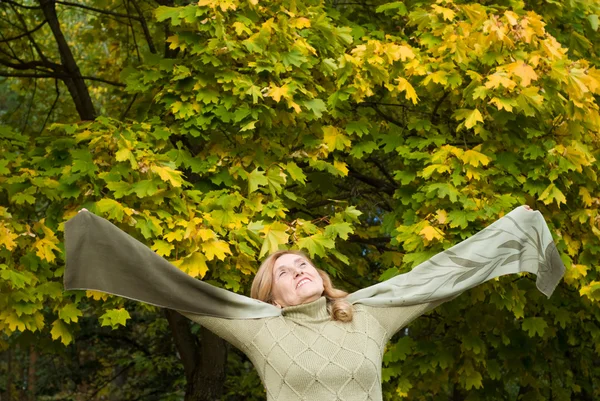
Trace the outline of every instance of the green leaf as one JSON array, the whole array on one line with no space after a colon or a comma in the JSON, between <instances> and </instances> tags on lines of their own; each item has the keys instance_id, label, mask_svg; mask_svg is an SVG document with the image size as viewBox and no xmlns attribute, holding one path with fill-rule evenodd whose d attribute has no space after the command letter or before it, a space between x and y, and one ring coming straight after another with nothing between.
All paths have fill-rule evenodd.
<instances>
[{"instance_id":1,"label":"green leaf","mask_svg":"<svg viewBox=\"0 0 600 401\"><path fill-rule=\"evenodd\" d=\"M99 212L105 215L108 214L108 219L112 219L118 221L122 221L124 217L124 209L122 205L118 202L112 199L103 199L97 202L96 201L96 206Z\"/></svg>"},{"instance_id":2,"label":"green leaf","mask_svg":"<svg viewBox=\"0 0 600 401\"><path fill-rule=\"evenodd\" d=\"M305 249L309 252L311 259L316 255L323 257L327 255L325 249L330 249L335 248L335 243L332 239L327 237L322 234L315 234L308 237L301 238L297 243L300 248Z\"/></svg>"},{"instance_id":3,"label":"green leaf","mask_svg":"<svg viewBox=\"0 0 600 401\"><path fill-rule=\"evenodd\" d=\"M118 199L123 197L131 193L132 188L130 184L126 182L121 181L117 181L115 182L111 182L107 183L106 187L110 190L114 192L113 193L114 198Z\"/></svg>"},{"instance_id":4,"label":"green leaf","mask_svg":"<svg viewBox=\"0 0 600 401\"><path fill-rule=\"evenodd\" d=\"M395 10L397 14L403 16L407 14L407 10L405 5L404 3L400 1L395 1L397 2L393 2L381 5L376 8L376 13L381 13L390 10Z\"/></svg>"},{"instance_id":5,"label":"green leaf","mask_svg":"<svg viewBox=\"0 0 600 401\"><path fill-rule=\"evenodd\" d=\"M71 344L73 338L68 326L59 319L58 319L53 322L51 331L50 331L52 339L55 340L60 338L61 342L65 345Z\"/></svg>"},{"instance_id":6,"label":"green leaf","mask_svg":"<svg viewBox=\"0 0 600 401\"><path fill-rule=\"evenodd\" d=\"M325 236L329 237L333 239L339 236L340 238L344 240L348 239L348 235L354 232L353 228L350 224L346 222L338 223L328 225L325 230Z\"/></svg>"},{"instance_id":7,"label":"green leaf","mask_svg":"<svg viewBox=\"0 0 600 401\"><path fill-rule=\"evenodd\" d=\"M151 248L153 250L159 255L164 257L170 255L171 251L175 249L174 245L162 240L155 240L155 241Z\"/></svg>"},{"instance_id":8,"label":"green leaf","mask_svg":"<svg viewBox=\"0 0 600 401\"><path fill-rule=\"evenodd\" d=\"M152 196L159 192L158 184L153 180L142 180L135 182L131 189L137 196L141 198L145 197Z\"/></svg>"},{"instance_id":9,"label":"green leaf","mask_svg":"<svg viewBox=\"0 0 600 401\"><path fill-rule=\"evenodd\" d=\"M262 172L257 166L252 172L247 175L248 183L248 192L249 194L257 190L261 186L265 186L269 184L269 182L263 170Z\"/></svg>"},{"instance_id":10,"label":"green leaf","mask_svg":"<svg viewBox=\"0 0 600 401\"><path fill-rule=\"evenodd\" d=\"M101 326L110 326L114 329L118 328L119 325L126 326L126 321L131 318L129 312L123 308L113 309L109 310L105 313L99 317L100 323L101 321Z\"/></svg>"},{"instance_id":11,"label":"green leaf","mask_svg":"<svg viewBox=\"0 0 600 401\"><path fill-rule=\"evenodd\" d=\"M259 254L259 258L261 258L265 255L270 254L278 250L280 245L288 244L287 243L289 239L289 234L287 234L288 226L279 222L275 222L271 224L264 226L261 230L265 235L264 241Z\"/></svg>"},{"instance_id":12,"label":"green leaf","mask_svg":"<svg viewBox=\"0 0 600 401\"><path fill-rule=\"evenodd\" d=\"M292 162L288 162L285 166L285 170L289 175L292 180L299 182L304 185L306 181L306 176L303 171L296 163Z\"/></svg>"},{"instance_id":13,"label":"green leaf","mask_svg":"<svg viewBox=\"0 0 600 401\"><path fill-rule=\"evenodd\" d=\"M529 337L533 337L537 334L539 337L543 337L545 330L548 326L544 319L541 317L531 317L523 319L522 325L522 329L528 332Z\"/></svg>"},{"instance_id":14,"label":"green leaf","mask_svg":"<svg viewBox=\"0 0 600 401\"><path fill-rule=\"evenodd\" d=\"M591 14L587 16L587 18L590 24L591 28L595 31L597 31L599 26L599 18L597 14Z\"/></svg>"},{"instance_id":15,"label":"green leaf","mask_svg":"<svg viewBox=\"0 0 600 401\"><path fill-rule=\"evenodd\" d=\"M83 314L74 304L70 303L60 309L58 313L59 318L67 323L72 322L78 323L78 317L83 316Z\"/></svg>"},{"instance_id":16,"label":"green leaf","mask_svg":"<svg viewBox=\"0 0 600 401\"><path fill-rule=\"evenodd\" d=\"M559 207L561 203L566 203L566 198L563 193L560 189L556 187L554 183L551 183L542 193L539 197L539 200L543 202L547 205L553 203L551 202L555 201Z\"/></svg>"},{"instance_id":17,"label":"green leaf","mask_svg":"<svg viewBox=\"0 0 600 401\"><path fill-rule=\"evenodd\" d=\"M220 240L210 240L212 241L203 242L201 245L202 251L203 249L204 254L208 260L213 260L215 257L220 260L224 260L227 254L232 254L229 246L227 242Z\"/></svg>"},{"instance_id":18,"label":"green leaf","mask_svg":"<svg viewBox=\"0 0 600 401\"><path fill-rule=\"evenodd\" d=\"M321 118L323 113L327 110L327 107L324 101L320 99L310 99L312 100L305 101L303 104L308 110L313 112L317 118Z\"/></svg>"}]
</instances>

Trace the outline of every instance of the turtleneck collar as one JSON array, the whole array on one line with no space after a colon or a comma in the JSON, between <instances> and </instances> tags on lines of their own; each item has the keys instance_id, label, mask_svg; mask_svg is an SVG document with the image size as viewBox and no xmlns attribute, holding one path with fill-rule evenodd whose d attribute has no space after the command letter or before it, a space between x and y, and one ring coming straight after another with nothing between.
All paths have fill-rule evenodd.
<instances>
[{"instance_id":1,"label":"turtleneck collar","mask_svg":"<svg viewBox=\"0 0 600 401\"><path fill-rule=\"evenodd\" d=\"M327 310L327 306L326 297L323 296L312 302L294 306L283 308L282 315L288 318L299 320L313 320L315 321L330 320L331 318Z\"/></svg>"}]
</instances>

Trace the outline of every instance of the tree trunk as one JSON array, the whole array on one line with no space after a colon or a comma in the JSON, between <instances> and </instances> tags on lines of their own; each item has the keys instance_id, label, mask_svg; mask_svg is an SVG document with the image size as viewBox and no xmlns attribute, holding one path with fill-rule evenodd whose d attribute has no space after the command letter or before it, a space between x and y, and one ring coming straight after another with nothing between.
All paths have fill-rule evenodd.
<instances>
[{"instance_id":1,"label":"tree trunk","mask_svg":"<svg viewBox=\"0 0 600 401\"><path fill-rule=\"evenodd\" d=\"M35 348L33 344L31 344L29 350L29 363L28 370L27 391L28 401L35 401L36 383L36 364L38 356L37 350Z\"/></svg>"},{"instance_id":2,"label":"tree trunk","mask_svg":"<svg viewBox=\"0 0 600 401\"><path fill-rule=\"evenodd\" d=\"M86 84L83 78L69 46L62 32L56 12L55 4L55 0L38 0L41 6L45 17L56 41L61 58L63 71L66 75L66 78L61 78L67 87L73 100L79 115L82 120L94 120L96 117L96 113Z\"/></svg>"},{"instance_id":3,"label":"tree trunk","mask_svg":"<svg viewBox=\"0 0 600 401\"><path fill-rule=\"evenodd\" d=\"M165 314L172 332L179 355L184 367L187 383L184 401L217 401L222 397L225 378L225 369L227 357L227 347L225 341L221 339L205 328L201 329L201 343L191 331L188 319L173 310L165 309Z\"/></svg>"}]
</instances>

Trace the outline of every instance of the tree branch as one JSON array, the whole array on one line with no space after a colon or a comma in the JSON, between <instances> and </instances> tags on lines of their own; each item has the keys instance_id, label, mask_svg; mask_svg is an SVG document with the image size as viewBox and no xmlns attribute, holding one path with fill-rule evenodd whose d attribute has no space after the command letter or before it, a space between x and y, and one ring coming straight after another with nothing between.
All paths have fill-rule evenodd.
<instances>
[{"instance_id":1,"label":"tree branch","mask_svg":"<svg viewBox=\"0 0 600 401\"><path fill-rule=\"evenodd\" d=\"M385 168L381 162L371 156L369 156L366 160L371 162L377 166L377 167L380 171L388 180L392 187L396 188L398 187L397 183L394 179Z\"/></svg>"},{"instance_id":2,"label":"tree branch","mask_svg":"<svg viewBox=\"0 0 600 401\"><path fill-rule=\"evenodd\" d=\"M387 193L389 195L393 195L395 188L390 188L388 182L375 178L366 176L360 173L352 167L348 165L349 175L350 176L375 188L379 188L381 192Z\"/></svg>"},{"instance_id":3,"label":"tree branch","mask_svg":"<svg viewBox=\"0 0 600 401\"><path fill-rule=\"evenodd\" d=\"M144 35L149 47L150 52L154 54L158 53L154 45L152 38L142 11L136 0L131 0L131 2L136 10L139 16L139 20L141 24Z\"/></svg>"},{"instance_id":4,"label":"tree branch","mask_svg":"<svg viewBox=\"0 0 600 401\"><path fill-rule=\"evenodd\" d=\"M29 9L38 10L42 8L39 6L26 6L22 4L9 0L2 0L2 2L15 6L26 9Z\"/></svg>"},{"instance_id":5,"label":"tree branch","mask_svg":"<svg viewBox=\"0 0 600 401\"><path fill-rule=\"evenodd\" d=\"M127 14L123 14L110 11L103 10L91 7L81 4L64 1L59 0L55 0L55 3L63 5L68 6L79 8L95 12L101 14L110 15L122 18L130 18ZM139 17L131 16L131 18L136 20L141 22Z\"/></svg>"},{"instance_id":6,"label":"tree branch","mask_svg":"<svg viewBox=\"0 0 600 401\"><path fill-rule=\"evenodd\" d=\"M6 39L4 39L0 40L0 43L4 43L22 38L23 37L28 36L38 30L42 27L47 23L47 20L45 20L37 26L31 30L24 33L20 35Z\"/></svg>"},{"instance_id":7,"label":"tree branch","mask_svg":"<svg viewBox=\"0 0 600 401\"><path fill-rule=\"evenodd\" d=\"M39 78L51 78L66 79L73 78L69 74L61 73L33 74L23 73L11 73L0 71L0 76L9 77ZM125 87L125 84L111 81L101 78L90 76L81 76L80 78L86 80L101 82L107 84L120 87Z\"/></svg>"}]
</instances>

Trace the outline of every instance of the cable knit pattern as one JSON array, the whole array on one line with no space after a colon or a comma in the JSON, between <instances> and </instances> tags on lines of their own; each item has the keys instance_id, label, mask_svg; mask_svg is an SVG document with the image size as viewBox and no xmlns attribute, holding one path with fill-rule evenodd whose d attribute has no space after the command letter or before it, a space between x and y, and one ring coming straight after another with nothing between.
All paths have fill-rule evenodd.
<instances>
[{"instance_id":1,"label":"cable knit pattern","mask_svg":"<svg viewBox=\"0 0 600 401\"><path fill-rule=\"evenodd\" d=\"M404 307L379 308L356 305L352 322L346 323L331 320L326 307L326 297L313 302L284 309L282 316L257 319L231 319L203 316L181 312L185 316L209 329L244 352L254 364L265 386L268 401L317 401L328 400L351 401L382 400L381 383L381 367L384 347L393 334L421 314L436 305L426 304Z\"/></svg>"}]
</instances>

